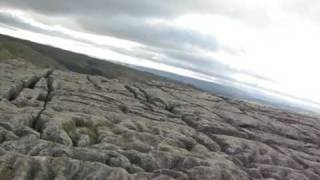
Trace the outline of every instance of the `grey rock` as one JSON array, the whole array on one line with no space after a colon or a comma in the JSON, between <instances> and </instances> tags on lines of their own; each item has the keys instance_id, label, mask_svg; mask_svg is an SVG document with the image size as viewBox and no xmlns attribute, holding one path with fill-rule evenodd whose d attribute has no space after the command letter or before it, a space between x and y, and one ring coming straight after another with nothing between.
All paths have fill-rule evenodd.
<instances>
[{"instance_id":1,"label":"grey rock","mask_svg":"<svg viewBox=\"0 0 320 180\"><path fill-rule=\"evenodd\" d=\"M273 180L320 180L320 116L291 112L252 103L228 99L181 85L168 82L153 81L144 83L86 75L67 71L41 69L25 62L12 59L0 61L0 144L0 179L61 179L160 180L176 179L181 180Z\"/></svg>"}]
</instances>

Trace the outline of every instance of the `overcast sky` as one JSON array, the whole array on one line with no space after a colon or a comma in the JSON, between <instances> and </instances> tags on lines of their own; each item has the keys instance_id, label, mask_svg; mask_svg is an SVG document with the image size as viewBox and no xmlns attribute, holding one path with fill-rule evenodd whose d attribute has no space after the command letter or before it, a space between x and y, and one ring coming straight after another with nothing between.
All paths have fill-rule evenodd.
<instances>
[{"instance_id":1,"label":"overcast sky","mask_svg":"<svg viewBox=\"0 0 320 180\"><path fill-rule=\"evenodd\" d=\"M173 72L179 74L206 80L213 81L217 78L222 77L289 94L307 98L320 102L320 86L318 82L320 63L320 0L180 0L172 0L168 1L158 0L54 0L0 0L0 32L6 34L60 47L69 50L85 53L92 56L110 60Z\"/></svg>"}]
</instances>

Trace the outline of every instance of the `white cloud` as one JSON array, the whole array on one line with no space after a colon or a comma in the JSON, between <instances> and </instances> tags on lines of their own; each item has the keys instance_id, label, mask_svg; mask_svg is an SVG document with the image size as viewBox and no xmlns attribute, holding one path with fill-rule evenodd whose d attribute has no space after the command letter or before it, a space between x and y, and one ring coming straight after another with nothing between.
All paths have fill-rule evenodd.
<instances>
[{"instance_id":1,"label":"white cloud","mask_svg":"<svg viewBox=\"0 0 320 180\"><path fill-rule=\"evenodd\" d=\"M216 73L233 78L238 81L306 98L320 102L320 84L316 82L320 76L320 50L320 24L318 20L320 16L320 2L316 0L246 0L242 1L232 0L218 0L186 1L182 4L177 1L170 1L169 5L159 1L126 4L121 1L108 0L101 5L101 1L96 0L86 9L87 1L79 1L77 6L73 6L72 12L66 12L66 8L71 4L64 2L47 4L43 1L35 6L29 5L39 2L28 0L24 3L9 0L1 3L11 7L4 12L24 22L24 26L10 25L17 28L24 28L28 25L40 29L43 35L51 33L50 43L64 48L66 42L70 50L83 52L103 58L118 60L122 62L150 67L208 80L216 80L212 76ZM20 37L28 35L38 41L43 41L40 36L35 37L26 31L15 31L15 35ZM43 12L58 14L58 17L46 16ZM176 52L168 51L173 48L178 49ZM108 2L116 7L107 7ZM20 8L20 11L13 11L13 8ZM199 67L204 67L198 71L194 70ZM62 39L61 35L71 39ZM273 79L275 83L264 79ZM8 27L1 32L9 31ZM92 17L84 20L84 16ZM93 9L97 7L97 13ZM58 37L52 37L54 33ZM103 8L107 9L104 14ZM191 57L190 53L196 54Z\"/></svg>"}]
</instances>

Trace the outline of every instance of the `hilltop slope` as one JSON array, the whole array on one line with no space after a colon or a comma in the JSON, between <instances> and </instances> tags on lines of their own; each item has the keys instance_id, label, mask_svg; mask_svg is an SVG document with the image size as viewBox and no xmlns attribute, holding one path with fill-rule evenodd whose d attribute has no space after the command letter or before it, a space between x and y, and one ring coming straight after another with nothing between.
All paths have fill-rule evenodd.
<instances>
[{"instance_id":1,"label":"hilltop slope","mask_svg":"<svg viewBox=\"0 0 320 180\"><path fill-rule=\"evenodd\" d=\"M45 68L55 68L61 70L68 70L80 73L103 76L109 78L127 79L128 80L143 82L145 81L149 81L153 79L160 80L165 80L165 79L147 72L139 71L128 67L103 60L87 56L82 54L76 53L53 47L11 37L3 35L0 35L0 59L14 59L31 62L33 65Z\"/></svg>"},{"instance_id":2,"label":"hilltop slope","mask_svg":"<svg viewBox=\"0 0 320 180\"><path fill-rule=\"evenodd\" d=\"M319 112L319 104L315 102L297 97L292 97L278 92L274 92L257 88L253 86L247 86L235 81L234 82L230 81L222 83L209 82L196 79L171 73L148 68L131 65L126 66L99 59L53 47L11 37L2 35L0 35L0 59L17 59L17 60L30 62L34 65L43 68L55 68L61 70L68 70L80 73L103 76L109 78L114 78L138 82L147 82L152 80L169 81L186 85L226 97L236 99L240 99L273 106L291 111L297 111L304 112L308 111L308 113L315 112Z\"/></svg>"},{"instance_id":3,"label":"hilltop slope","mask_svg":"<svg viewBox=\"0 0 320 180\"><path fill-rule=\"evenodd\" d=\"M0 131L1 135L0 154L0 179L103 179L118 180L122 179L185 180L247 180L251 179L270 180L316 180L320 179L320 129L319 118L287 112L273 108L260 106L250 103L223 98L185 86L163 81L135 82L122 79L88 75L72 72L39 68L25 61L13 60L1 60L0 65Z\"/></svg>"}]
</instances>

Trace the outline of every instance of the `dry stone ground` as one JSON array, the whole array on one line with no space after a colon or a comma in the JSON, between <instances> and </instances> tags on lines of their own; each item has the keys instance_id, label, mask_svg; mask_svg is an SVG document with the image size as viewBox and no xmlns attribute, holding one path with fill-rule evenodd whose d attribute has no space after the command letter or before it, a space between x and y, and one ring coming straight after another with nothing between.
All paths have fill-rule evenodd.
<instances>
[{"instance_id":1,"label":"dry stone ground","mask_svg":"<svg viewBox=\"0 0 320 180\"><path fill-rule=\"evenodd\" d=\"M144 83L130 82L58 70L40 69L30 64L15 60L8 60L0 62L0 179L59 179L132 180L251 180L320 180L320 118L281 110L246 102L228 99L180 85L164 82L153 81Z\"/></svg>"}]
</instances>

